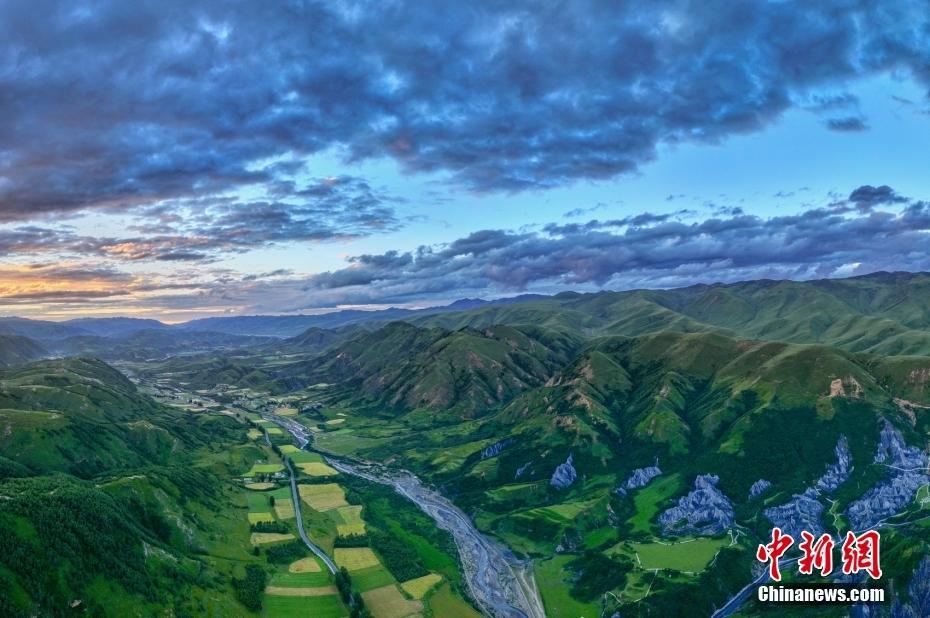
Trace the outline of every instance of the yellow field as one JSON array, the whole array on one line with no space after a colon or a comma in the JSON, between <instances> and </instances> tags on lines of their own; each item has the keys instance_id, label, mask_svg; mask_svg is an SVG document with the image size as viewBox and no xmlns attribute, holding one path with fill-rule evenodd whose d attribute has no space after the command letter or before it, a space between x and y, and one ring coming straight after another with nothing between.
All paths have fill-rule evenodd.
<instances>
[{"instance_id":1,"label":"yellow field","mask_svg":"<svg viewBox=\"0 0 930 618\"><path fill-rule=\"evenodd\" d=\"M364 547L359 548L336 548L334 551L334 560L339 567L344 567L351 572L380 565L378 558L370 548Z\"/></svg>"},{"instance_id":2,"label":"yellow field","mask_svg":"<svg viewBox=\"0 0 930 618\"><path fill-rule=\"evenodd\" d=\"M269 586L265 588L265 593L269 595L282 596L298 596L303 597L322 596L326 596L338 594L338 590L334 586L333 585L318 587L287 587Z\"/></svg>"},{"instance_id":3,"label":"yellow field","mask_svg":"<svg viewBox=\"0 0 930 618\"><path fill-rule=\"evenodd\" d=\"M314 485L298 485L298 489L301 499L305 502L312 508L319 511L323 511L340 507L348 506L342 487L334 483Z\"/></svg>"},{"instance_id":4,"label":"yellow field","mask_svg":"<svg viewBox=\"0 0 930 618\"><path fill-rule=\"evenodd\" d=\"M285 534L277 533L252 533L251 536L250 541L252 545L257 545L278 542L295 539L294 535L289 533Z\"/></svg>"},{"instance_id":5,"label":"yellow field","mask_svg":"<svg viewBox=\"0 0 930 618\"><path fill-rule=\"evenodd\" d=\"M274 507L276 513L279 519L288 519L295 518L295 509L292 500L288 499L276 499Z\"/></svg>"},{"instance_id":6,"label":"yellow field","mask_svg":"<svg viewBox=\"0 0 930 618\"><path fill-rule=\"evenodd\" d=\"M248 519L250 524L254 524L264 522L274 522L274 516L270 513L248 513Z\"/></svg>"},{"instance_id":7,"label":"yellow field","mask_svg":"<svg viewBox=\"0 0 930 618\"><path fill-rule=\"evenodd\" d=\"M370 609L375 618L404 618L423 611L423 604L419 601L409 600L404 597L394 584L362 593L365 606Z\"/></svg>"},{"instance_id":8,"label":"yellow field","mask_svg":"<svg viewBox=\"0 0 930 618\"><path fill-rule=\"evenodd\" d=\"M442 581L442 577L434 572L424 576L404 582L400 585L404 591L415 599L423 599L426 594L437 584Z\"/></svg>"},{"instance_id":9,"label":"yellow field","mask_svg":"<svg viewBox=\"0 0 930 618\"><path fill-rule=\"evenodd\" d=\"M325 422L325 424L333 426L333 425L337 425L341 424L345 422L345 418L339 418L335 419L332 419Z\"/></svg>"},{"instance_id":10,"label":"yellow field","mask_svg":"<svg viewBox=\"0 0 930 618\"><path fill-rule=\"evenodd\" d=\"M366 533L365 523L361 516L362 506L358 505L339 507L333 515L337 523L337 531L340 536L363 535Z\"/></svg>"},{"instance_id":11,"label":"yellow field","mask_svg":"<svg viewBox=\"0 0 930 618\"><path fill-rule=\"evenodd\" d=\"M291 574L292 573L320 572L321 568L317 560L313 556L295 561L289 565L288 570Z\"/></svg>"},{"instance_id":12,"label":"yellow field","mask_svg":"<svg viewBox=\"0 0 930 618\"><path fill-rule=\"evenodd\" d=\"M276 487L275 483L265 482L260 482L258 483L251 483L244 485L248 489L258 491L262 491Z\"/></svg>"},{"instance_id":13,"label":"yellow field","mask_svg":"<svg viewBox=\"0 0 930 618\"><path fill-rule=\"evenodd\" d=\"M297 464L295 466L310 476L319 477L333 476L338 475L338 471L324 463L316 462Z\"/></svg>"},{"instance_id":14,"label":"yellow field","mask_svg":"<svg viewBox=\"0 0 930 618\"><path fill-rule=\"evenodd\" d=\"M291 407L280 407L275 410L275 414L281 416L288 417L297 416L298 412L297 408Z\"/></svg>"},{"instance_id":15,"label":"yellow field","mask_svg":"<svg viewBox=\"0 0 930 618\"><path fill-rule=\"evenodd\" d=\"M279 447L282 453L287 454L301 451L297 447L291 444L286 444Z\"/></svg>"},{"instance_id":16,"label":"yellow field","mask_svg":"<svg viewBox=\"0 0 930 618\"><path fill-rule=\"evenodd\" d=\"M249 429L247 434L249 438L254 440L258 439L262 437L263 433L256 429L252 428L250 429Z\"/></svg>"}]
</instances>

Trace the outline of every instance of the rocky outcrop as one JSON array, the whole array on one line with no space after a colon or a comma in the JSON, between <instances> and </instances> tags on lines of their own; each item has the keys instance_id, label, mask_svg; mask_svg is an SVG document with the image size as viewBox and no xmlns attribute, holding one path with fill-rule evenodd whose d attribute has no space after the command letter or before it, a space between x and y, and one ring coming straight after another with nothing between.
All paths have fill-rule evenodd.
<instances>
[{"instance_id":1,"label":"rocky outcrop","mask_svg":"<svg viewBox=\"0 0 930 618\"><path fill-rule=\"evenodd\" d=\"M694 488L690 493L679 499L677 505L663 512L658 518L666 535L678 535L689 534L708 535L721 534L733 525L735 516L732 503L716 486L720 478L715 475L700 475L695 479Z\"/></svg>"},{"instance_id":2,"label":"rocky outcrop","mask_svg":"<svg viewBox=\"0 0 930 618\"><path fill-rule=\"evenodd\" d=\"M481 452L481 458L482 460L497 456L507 447L514 443L514 438L505 438L485 448Z\"/></svg>"},{"instance_id":3,"label":"rocky outcrop","mask_svg":"<svg viewBox=\"0 0 930 618\"><path fill-rule=\"evenodd\" d=\"M573 465L573 456L571 453L565 462L559 465L554 471L550 480L550 485L558 489L566 489L572 485L577 480L577 473Z\"/></svg>"},{"instance_id":4,"label":"rocky outcrop","mask_svg":"<svg viewBox=\"0 0 930 618\"><path fill-rule=\"evenodd\" d=\"M531 473L530 467L531 469L531 462L527 462L519 467L515 472L514 480L519 478L525 474L529 469Z\"/></svg>"},{"instance_id":5,"label":"rocky outcrop","mask_svg":"<svg viewBox=\"0 0 930 618\"><path fill-rule=\"evenodd\" d=\"M767 508L763 512L764 516L783 531L796 539L800 539L800 532L806 530L816 535L822 534L824 530L821 521L824 506L818 499L819 494L815 488L809 488L803 493L794 495L791 501L776 507Z\"/></svg>"},{"instance_id":6,"label":"rocky outcrop","mask_svg":"<svg viewBox=\"0 0 930 618\"><path fill-rule=\"evenodd\" d=\"M615 490L617 494L623 496L627 494L627 491L643 487L649 483L652 479L658 476L662 473L658 466L648 466L650 467L640 468L633 470L629 478Z\"/></svg>"},{"instance_id":7,"label":"rocky outcrop","mask_svg":"<svg viewBox=\"0 0 930 618\"><path fill-rule=\"evenodd\" d=\"M824 474L809 488L800 494L795 494L789 502L763 510L763 515L784 532L791 535L796 539L800 539L800 532L805 530L818 535L824 532L821 517L825 507L820 499L821 493L830 494L849 478L852 470L852 462L847 437L840 435L835 448L837 461L829 466Z\"/></svg>"},{"instance_id":8,"label":"rocky outcrop","mask_svg":"<svg viewBox=\"0 0 930 618\"><path fill-rule=\"evenodd\" d=\"M837 462L831 465L824 474L817 482L815 486L818 490L830 493L834 491L843 483L848 480L852 470L851 456L846 436L840 436L836 445L835 450L837 458Z\"/></svg>"},{"instance_id":9,"label":"rocky outcrop","mask_svg":"<svg viewBox=\"0 0 930 618\"><path fill-rule=\"evenodd\" d=\"M917 447L907 446L901 433L886 421L882 431L874 463L887 465L889 469L889 476L873 487L848 507L846 514L852 528L856 530L863 530L873 527L881 521L904 510L914 499L918 489L930 481L930 477L927 473L928 459L927 454Z\"/></svg>"},{"instance_id":10,"label":"rocky outcrop","mask_svg":"<svg viewBox=\"0 0 930 618\"><path fill-rule=\"evenodd\" d=\"M748 495L749 499L753 499L759 496L768 490L773 484L769 481L764 479L760 479L753 483L749 490L749 494Z\"/></svg>"}]
</instances>

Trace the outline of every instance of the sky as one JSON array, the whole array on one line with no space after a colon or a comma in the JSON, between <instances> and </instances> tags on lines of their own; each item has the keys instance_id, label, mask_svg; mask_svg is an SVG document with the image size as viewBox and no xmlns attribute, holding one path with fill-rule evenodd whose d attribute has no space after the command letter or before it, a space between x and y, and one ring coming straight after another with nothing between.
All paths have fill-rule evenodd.
<instances>
[{"instance_id":1,"label":"sky","mask_svg":"<svg viewBox=\"0 0 930 618\"><path fill-rule=\"evenodd\" d=\"M0 314L49 319L123 315L175 322L210 316L325 312L340 308L438 305L466 297L494 298L525 293L671 287L762 278L804 279L853 276L883 270L930 271L930 6L924 0L718 1L598 1L348 2L95 1L49 2L0 2Z\"/></svg>"}]
</instances>

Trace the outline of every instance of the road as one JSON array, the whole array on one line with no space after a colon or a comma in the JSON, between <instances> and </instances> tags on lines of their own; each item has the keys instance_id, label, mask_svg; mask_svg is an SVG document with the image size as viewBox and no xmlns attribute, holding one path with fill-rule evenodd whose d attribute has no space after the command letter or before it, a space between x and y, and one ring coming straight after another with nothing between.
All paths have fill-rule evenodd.
<instances>
[{"instance_id":1,"label":"road","mask_svg":"<svg viewBox=\"0 0 930 618\"><path fill-rule=\"evenodd\" d=\"M292 496L296 518L296 523L299 535L305 544L327 567L333 575L337 572L338 568L331 558L319 547L310 540L304 529L301 513L299 492L298 492L295 474L289 460L285 460L286 465L289 473Z\"/></svg>"}]
</instances>

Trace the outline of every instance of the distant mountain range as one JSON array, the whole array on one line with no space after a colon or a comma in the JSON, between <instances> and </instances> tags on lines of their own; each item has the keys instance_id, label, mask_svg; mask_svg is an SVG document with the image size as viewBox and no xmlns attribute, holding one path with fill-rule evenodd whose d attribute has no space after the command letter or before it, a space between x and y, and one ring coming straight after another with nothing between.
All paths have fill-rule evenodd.
<instances>
[{"instance_id":1,"label":"distant mountain range","mask_svg":"<svg viewBox=\"0 0 930 618\"><path fill-rule=\"evenodd\" d=\"M171 326L152 319L122 318L83 318L58 323L14 317L0 318L0 334L29 338L37 346L26 351L22 343L0 342L0 347L22 349L11 357L34 358L40 349L58 355L89 354L112 359L117 348L119 356L143 359L219 349L234 349L298 337L312 329L349 331L353 328L375 329L395 320L422 326L457 330L464 327L481 328L496 324L545 326L588 336L615 334L633 336L657 331L718 332L734 337L802 343L823 343L851 351L878 354L930 354L930 273L878 273L860 277L799 282L763 280L729 284L698 285L680 289L585 293L566 292L552 296L526 295L497 300L463 299L446 306L414 310L398 308L372 311L348 310L316 315L246 316L205 318ZM0 350L0 362L6 361L6 353Z\"/></svg>"}]
</instances>

